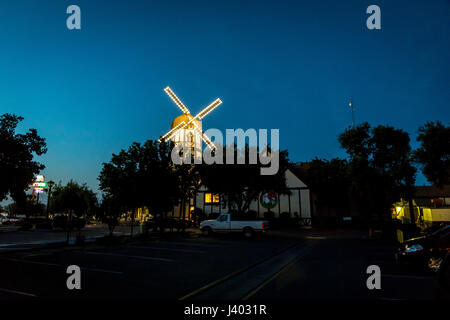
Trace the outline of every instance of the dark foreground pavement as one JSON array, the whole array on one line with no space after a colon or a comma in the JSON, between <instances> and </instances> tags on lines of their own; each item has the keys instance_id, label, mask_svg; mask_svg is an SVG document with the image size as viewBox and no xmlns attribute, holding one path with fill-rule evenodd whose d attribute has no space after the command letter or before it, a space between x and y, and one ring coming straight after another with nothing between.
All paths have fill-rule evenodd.
<instances>
[{"instance_id":1,"label":"dark foreground pavement","mask_svg":"<svg viewBox=\"0 0 450 320\"><path fill-rule=\"evenodd\" d=\"M276 301L309 300L440 300L449 298L438 286L432 275L406 274L395 265L393 253L394 246L365 238L364 234L344 232L315 232L310 230L298 232L273 232L247 240L238 235L227 235L205 238L195 234L188 237L170 235L166 238L131 243L112 247L88 246L81 248L51 249L0 254L0 299L80 299L137 298L151 300L189 301L222 300ZM369 290L366 286L366 267L372 264L380 266L382 274L381 290ZM81 290L68 290L66 286L67 275L66 270L69 265L81 266Z\"/></svg>"}]
</instances>

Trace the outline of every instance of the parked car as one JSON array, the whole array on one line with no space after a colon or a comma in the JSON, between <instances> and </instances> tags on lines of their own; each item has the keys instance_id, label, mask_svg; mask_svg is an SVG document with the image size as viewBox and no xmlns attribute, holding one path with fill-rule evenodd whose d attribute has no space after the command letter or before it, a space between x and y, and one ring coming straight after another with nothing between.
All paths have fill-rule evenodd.
<instances>
[{"instance_id":1,"label":"parked car","mask_svg":"<svg viewBox=\"0 0 450 320\"><path fill-rule=\"evenodd\" d=\"M238 218L236 219L230 213L226 213L220 215L217 219L213 220L205 220L200 223L200 228L204 235L207 236L211 235L214 232L228 233L233 232L243 232L244 236L249 238L253 236L257 232L263 232L268 230L269 226L268 221L260 220L242 220Z\"/></svg>"},{"instance_id":2,"label":"parked car","mask_svg":"<svg viewBox=\"0 0 450 320\"><path fill-rule=\"evenodd\" d=\"M14 224L18 224L23 221L23 219L14 217L6 216L1 216L0 219L0 224L7 225Z\"/></svg>"},{"instance_id":3,"label":"parked car","mask_svg":"<svg viewBox=\"0 0 450 320\"><path fill-rule=\"evenodd\" d=\"M438 280L440 284L441 285L445 288L449 290L450 290L450 250L443 259L439 263L437 272L438 274Z\"/></svg>"},{"instance_id":4,"label":"parked car","mask_svg":"<svg viewBox=\"0 0 450 320\"><path fill-rule=\"evenodd\" d=\"M7 224L7 222L8 218L5 216L0 215L0 225Z\"/></svg>"},{"instance_id":5,"label":"parked car","mask_svg":"<svg viewBox=\"0 0 450 320\"><path fill-rule=\"evenodd\" d=\"M410 239L406 241L401 245L396 253L396 260L401 264L406 264L413 267L424 268L436 268L436 264L439 260L444 258L450 249L450 225L446 225L433 232L424 235L420 237Z\"/></svg>"}]
</instances>

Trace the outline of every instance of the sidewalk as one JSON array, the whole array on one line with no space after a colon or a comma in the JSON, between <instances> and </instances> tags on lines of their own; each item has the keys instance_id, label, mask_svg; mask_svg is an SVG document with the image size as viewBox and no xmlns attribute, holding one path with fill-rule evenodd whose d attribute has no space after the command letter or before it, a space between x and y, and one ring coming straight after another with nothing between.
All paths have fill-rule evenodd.
<instances>
[{"instance_id":1,"label":"sidewalk","mask_svg":"<svg viewBox=\"0 0 450 320\"><path fill-rule=\"evenodd\" d=\"M33 231L16 231L0 232L0 254L8 252L52 248L67 246L67 232L60 230L35 230ZM85 237L85 244L94 243L96 239L109 235L109 228L105 225L87 225L80 233ZM200 236L199 230L187 228L184 234L175 231L171 232L166 229L165 236L172 236L179 235L185 237ZM131 225L122 225L115 228L113 234L115 236L130 236L131 232ZM76 239L77 231L70 231L69 245L74 245ZM133 236L138 236L141 232L141 226L138 225L133 227ZM160 231L150 232L150 237L160 237Z\"/></svg>"},{"instance_id":2,"label":"sidewalk","mask_svg":"<svg viewBox=\"0 0 450 320\"><path fill-rule=\"evenodd\" d=\"M10 231L0 232L0 253L19 250L26 250L41 247L43 246L67 244L67 232L60 230L45 230L23 231ZM109 228L105 225L88 225L83 229L81 230L81 234L85 237L85 241L89 243L95 241L97 239L109 234ZM126 235L130 235L131 230L131 226L117 226L114 231L114 236ZM77 231L70 231L69 244L75 243ZM140 226L133 226L133 235L140 234Z\"/></svg>"}]
</instances>

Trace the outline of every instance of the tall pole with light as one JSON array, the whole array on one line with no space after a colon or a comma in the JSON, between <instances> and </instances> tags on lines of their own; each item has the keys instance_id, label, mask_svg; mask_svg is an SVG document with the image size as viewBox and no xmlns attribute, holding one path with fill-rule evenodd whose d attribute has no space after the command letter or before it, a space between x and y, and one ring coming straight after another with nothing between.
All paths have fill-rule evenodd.
<instances>
[{"instance_id":1,"label":"tall pole with light","mask_svg":"<svg viewBox=\"0 0 450 320\"><path fill-rule=\"evenodd\" d=\"M349 105L352 111L352 128L356 127L355 126L354 110L353 100L351 96L350 98L350 102Z\"/></svg>"},{"instance_id":2,"label":"tall pole with light","mask_svg":"<svg viewBox=\"0 0 450 320\"><path fill-rule=\"evenodd\" d=\"M54 182L53 181L49 181L47 184L49 188L48 193L47 205L46 212L46 217L48 221L49 218L49 208L51 195L51 191L54 184Z\"/></svg>"}]
</instances>

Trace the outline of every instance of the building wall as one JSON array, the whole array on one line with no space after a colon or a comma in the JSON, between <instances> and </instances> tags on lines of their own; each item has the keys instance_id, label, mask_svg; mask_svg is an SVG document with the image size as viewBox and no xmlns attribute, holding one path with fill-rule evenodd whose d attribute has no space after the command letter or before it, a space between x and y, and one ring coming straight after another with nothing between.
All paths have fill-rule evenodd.
<instances>
[{"instance_id":1,"label":"building wall","mask_svg":"<svg viewBox=\"0 0 450 320\"><path fill-rule=\"evenodd\" d=\"M271 210L274 214L275 217L279 217L280 213L289 212L291 217L307 218L311 218L311 202L310 191L306 185L296 176L289 170L286 170L286 182L290 195L279 195L279 200L277 205ZM204 204L204 194L209 191L203 185L196 194L195 203L195 207L202 209L205 214L209 215L213 213L218 213L229 212L231 208L224 208L218 204ZM253 201L249 206L249 210L253 210L257 212L259 217L263 217L268 210L263 207L259 204L259 196L257 201Z\"/></svg>"},{"instance_id":2,"label":"building wall","mask_svg":"<svg viewBox=\"0 0 450 320\"><path fill-rule=\"evenodd\" d=\"M450 222L450 208L423 208L423 216L425 221L436 222Z\"/></svg>"}]
</instances>

